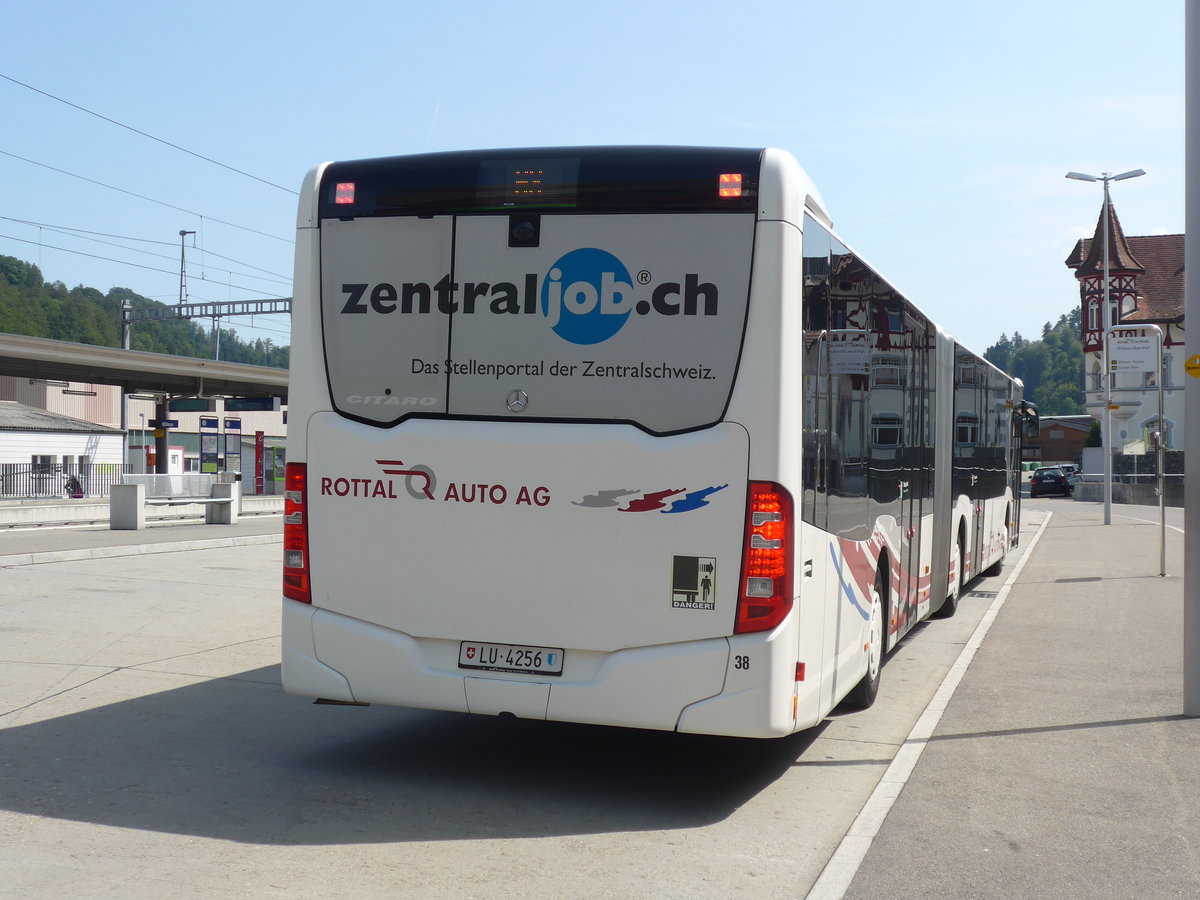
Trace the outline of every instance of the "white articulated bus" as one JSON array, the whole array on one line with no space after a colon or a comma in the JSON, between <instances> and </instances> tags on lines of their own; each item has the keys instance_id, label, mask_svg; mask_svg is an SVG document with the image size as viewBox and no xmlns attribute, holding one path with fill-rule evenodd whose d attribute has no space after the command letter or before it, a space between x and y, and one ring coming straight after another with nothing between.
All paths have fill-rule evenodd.
<instances>
[{"instance_id":1,"label":"white articulated bus","mask_svg":"<svg viewBox=\"0 0 1200 900\"><path fill-rule=\"evenodd\" d=\"M776 737L815 725L843 699L865 707L876 697L884 655L914 624L933 613L952 614L965 581L1001 562L1018 537L1020 425L1028 416L1020 384L960 347L835 237L815 188L792 156L780 150L650 147L594 147L442 153L324 164L308 175L300 200L293 309L284 566L283 684L291 692L333 702L385 704L733 736Z\"/></svg>"}]
</instances>

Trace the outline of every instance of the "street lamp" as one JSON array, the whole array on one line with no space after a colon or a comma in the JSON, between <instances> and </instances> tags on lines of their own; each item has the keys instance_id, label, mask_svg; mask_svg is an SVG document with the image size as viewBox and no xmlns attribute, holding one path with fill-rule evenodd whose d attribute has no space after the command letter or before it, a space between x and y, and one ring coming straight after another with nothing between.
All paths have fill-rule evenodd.
<instances>
[{"instance_id":1,"label":"street lamp","mask_svg":"<svg viewBox=\"0 0 1200 900\"><path fill-rule=\"evenodd\" d=\"M1133 178L1146 174L1143 169L1135 169L1116 175L1105 173L1097 176L1076 172L1068 172L1065 176L1069 179L1090 182L1103 182L1103 280L1102 321L1102 373L1104 389L1104 409L1102 421L1102 449L1104 460L1104 525L1112 524L1112 467L1111 444L1111 375L1108 370L1108 329L1116 323L1111 321L1110 299L1109 248L1110 211L1109 182Z\"/></svg>"}]
</instances>

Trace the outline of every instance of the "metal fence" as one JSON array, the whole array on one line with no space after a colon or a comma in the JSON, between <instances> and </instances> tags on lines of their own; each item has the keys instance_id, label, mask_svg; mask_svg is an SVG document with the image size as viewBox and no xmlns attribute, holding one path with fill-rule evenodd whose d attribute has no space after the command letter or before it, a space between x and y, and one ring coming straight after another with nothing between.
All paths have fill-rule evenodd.
<instances>
[{"instance_id":1,"label":"metal fence","mask_svg":"<svg viewBox=\"0 0 1200 900\"><path fill-rule=\"evenodd\" d=\"M145 496L159 498L186 497L209 497L212 491L212 485L217 478L214 474L193 472L176 474L126 474L123 480L123 484L143 484L146 488Z\"/></svg>"},{"instance_id":2,"label":"metal fence","mask_svg":"<svg viewBox=\"0 0 1200 900\"><path fill-rule=\"evenodd\" d=\"M0 467L0 499L98 498L107 499L112 484L119 484L129 469L127 465L90 463L65 465L60 463L32 464L2 463Z\"/></svg>"}]
</instances>

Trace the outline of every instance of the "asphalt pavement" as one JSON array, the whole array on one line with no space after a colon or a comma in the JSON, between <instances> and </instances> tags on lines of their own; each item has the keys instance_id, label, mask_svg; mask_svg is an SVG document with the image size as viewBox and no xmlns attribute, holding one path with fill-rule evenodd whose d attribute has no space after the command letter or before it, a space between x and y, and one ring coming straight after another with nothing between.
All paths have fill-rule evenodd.
<instances>
[{"instance_id":1,"label":"asphalt pavement","mask_svg":"<svg viewBox=\"0 0 1200 900\"><path fill-rule=\"evenodd\" d=\"M934 699L936 724L923 733L919 722L875 790L887 798L874 822L855 822L811 895L855 898L1200 897L1200 720L1183 717L1182 658L1183 551L1182 510L1167 510L1177 523L1166 529L1167 576L1159 576L1160 534L1156 510L1115 506L1113 524L1104 526L1100 504L1051 499L1025 502L1024 529L1034 543L1016 564L1008 564L976 646L967 645L955 685ZM0 532L0 567L280 540L281 517L264 515L229 526L192 523L155 526L139 532L114 532L102 527L19 529Z\"/></svg>"}]
</instances>

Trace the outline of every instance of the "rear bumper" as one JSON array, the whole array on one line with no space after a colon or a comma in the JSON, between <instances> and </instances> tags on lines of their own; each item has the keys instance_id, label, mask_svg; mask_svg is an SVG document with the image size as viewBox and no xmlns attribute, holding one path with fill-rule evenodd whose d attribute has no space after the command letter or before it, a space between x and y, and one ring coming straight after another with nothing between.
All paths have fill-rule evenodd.
<instances>
[{"instance_id":1,"label":"rear bumper","mask_svg":"<svg viewBox=\"0 0 1200 900\"><path fill-rule=\"evenodd\" d=\"M1073 486L1063 488L1047 488L1035 491L1031 487L1030 494L1031 499L1041 496L1050 495L1071 496L1073 493Z\"/></svg>"},{"instance_id":2,"label":"rear bumper","mask_svg":"<svg viewBox=\"0 0 1200 900\"><path fill-rule=\"evenodd\" d=\"M566 649L564 671L560 677L485 672L458 668L459 642L421 638L285 599L283 610L282 683L287 692L316 698L497 715L507 712L522 718L754 737L774 737L795 731L792 680L775 678L768 671L773 658L787 655L772 652L777 641L787 646L789 623L770 633L625 649L607 653ZM794 658L775 667L795 668ZM734 657L741 657L738 669L733 666Z\"/></svg>"}]
</instances>

